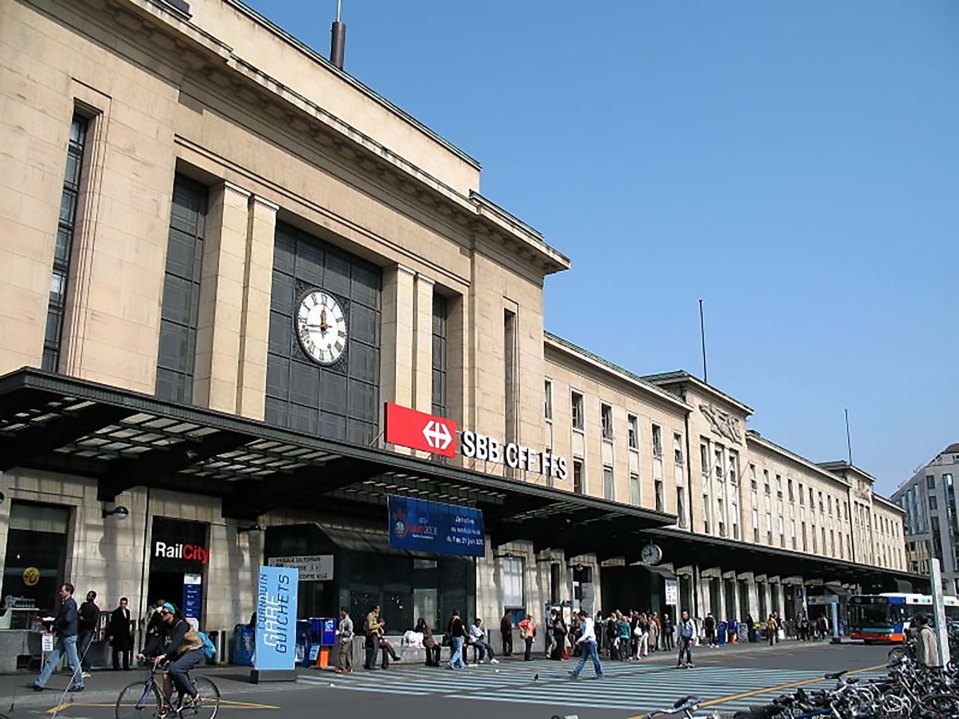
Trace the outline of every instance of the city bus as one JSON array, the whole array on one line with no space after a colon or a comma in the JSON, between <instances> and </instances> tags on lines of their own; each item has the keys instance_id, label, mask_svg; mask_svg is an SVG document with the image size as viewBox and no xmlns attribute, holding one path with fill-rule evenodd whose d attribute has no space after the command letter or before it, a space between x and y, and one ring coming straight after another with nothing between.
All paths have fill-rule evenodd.
<instances>
[{"instance_id":1,"label":"city bus","mask_svg":"<svg viewBox=\"0 0 959 719\"><path fill-rule=\"evenodd\" d=\"M850 638L871 642L903 642L907 638L912 617L919 612L926 613L934 622L932 599L929 595L902 593L885 593L876 595L854 595L847 599L847 625ZM945 595L944 600L947 621L959 621L959 598Z\"/></svg>"}]
</instances>

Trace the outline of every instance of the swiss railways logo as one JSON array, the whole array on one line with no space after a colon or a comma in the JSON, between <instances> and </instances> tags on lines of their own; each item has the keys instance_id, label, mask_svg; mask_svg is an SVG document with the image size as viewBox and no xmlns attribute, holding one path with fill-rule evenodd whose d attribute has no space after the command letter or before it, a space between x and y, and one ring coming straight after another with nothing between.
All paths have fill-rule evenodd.
<instances>
[{"instance_id":1,"label":"swiss railways logo","mask_svg":"<svg viewBox=\"0 0 959 719\"><path fill-rule=\"evenodd\" d=\"M393 531L396 537L404 537L407 533L407 527L404 520L398 518L393 524Z\"/></svg>"}]
</instances>

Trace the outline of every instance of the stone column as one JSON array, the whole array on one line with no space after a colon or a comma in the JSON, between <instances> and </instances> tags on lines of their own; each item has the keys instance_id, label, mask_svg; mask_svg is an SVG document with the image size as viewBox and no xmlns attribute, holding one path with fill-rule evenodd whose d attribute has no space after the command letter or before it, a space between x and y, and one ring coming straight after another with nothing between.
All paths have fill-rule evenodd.
<instances>
[{"instance_id":1,"label":"stone column","mask_svg":"<svg viewBox=\"0 0 959 719\"><path fill-rule=\"evenodd\" d=\"M201 277L194 384L195 401L199 405L230 413L236 410L238 374L237 358L240 352L241 318L244 296L249 192L228 182L211 189L207 236L204 243Z\"/></svg>"},{"instance_id":2,"label":"stone column","mask_svg":"<svg viewBox=\"0 0 959 719\"><path fill-rule=\"evenodd\" d=\"M413 407L414 371L414 339L415 273L410 269L401 265L397 265L384 270L382 300L382 324L380 382L380 403L391 402L407 407ZM397 446L395 451L408 454L413 451Z\"/></svg>"},{"instance_id":3,"label":"stone column","mask_svg":"<svg viewBox=\"0 0 959 719\"><path fill-rule=\"evenodd\" d=\"M246 417L263 420L265 416L265 397L270 316L270 299L272 288L272 273L276 220L278 206L258 196L253 196L249 198L246 244L246 261L244 278L240 344L238 361L237 412Z\"/></svg>"}]
</instances>

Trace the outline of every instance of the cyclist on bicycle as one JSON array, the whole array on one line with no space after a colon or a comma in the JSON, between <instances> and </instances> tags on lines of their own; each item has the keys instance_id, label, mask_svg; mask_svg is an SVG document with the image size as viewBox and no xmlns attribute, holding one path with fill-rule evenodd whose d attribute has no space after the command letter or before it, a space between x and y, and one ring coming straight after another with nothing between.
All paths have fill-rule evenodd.
<instances>
[{"instance_id":1,"label":"cyclist on bicycle","mask_svg":"<svg viewBox=\"0 0 959 719\"><path fill-rule=\"evenodd\" d=\"M189 675L189 671L203 660L202 643L197 633L185 619L177 616L176 608L167 601L158 610L161 617L160 632L150 639L139 658L151 657L155 665L168 660L168 672L179 693L184 696L183 705L187 706L198 701L198 694ZM165 681L164 686L164 700L170 704L171 688Z\"/></svg>"}]
</instances>

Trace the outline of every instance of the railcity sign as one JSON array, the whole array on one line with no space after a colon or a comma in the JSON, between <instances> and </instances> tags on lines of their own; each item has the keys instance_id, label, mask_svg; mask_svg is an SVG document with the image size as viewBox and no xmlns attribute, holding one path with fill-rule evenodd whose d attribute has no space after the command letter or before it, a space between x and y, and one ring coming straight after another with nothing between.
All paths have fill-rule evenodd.
<instances>
[{"instance_id":1,"label":"railcity sign","mask_svg":"<svg viewBox=\"0 0 959 719\"><path fill-rule=\"evenodd\" d=\"M457 424L453 420L417 411L391 403L386 403L384 433L386 442L449 457L457 457ZM536 450L514 442L505 442L478 432L463 429L459 434L460 453L463 457L507 465L509 468L540 473L553 479L564 480L568 478L569 466L566 458L553 454L550 449Z\"/></svg>"}]
</instances>

